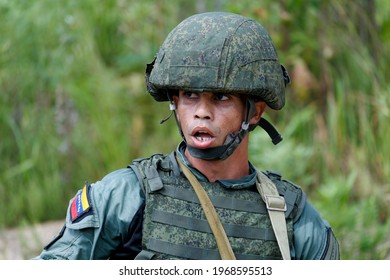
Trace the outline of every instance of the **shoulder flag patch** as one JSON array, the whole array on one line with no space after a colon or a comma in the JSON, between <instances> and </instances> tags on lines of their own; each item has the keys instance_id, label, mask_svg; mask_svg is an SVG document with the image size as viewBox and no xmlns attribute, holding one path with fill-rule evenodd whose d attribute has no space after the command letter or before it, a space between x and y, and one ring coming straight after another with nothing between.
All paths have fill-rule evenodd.
<instances>
[{"instance_id":1,"label":"shoulder flag patch","mask_svg":"<svg viewBox=\"0 0 390 280\"><path fill-rule=\"evenodd\" d=\"M71 203L70 212L71 221L74 222L77 220L79 220L83 217L88 216L86 215L90 212L91 206L91 205L89 201L89 191L91 186L90 186L87 181L84 186L77 194Z\"/></svg>"}]
</instances>

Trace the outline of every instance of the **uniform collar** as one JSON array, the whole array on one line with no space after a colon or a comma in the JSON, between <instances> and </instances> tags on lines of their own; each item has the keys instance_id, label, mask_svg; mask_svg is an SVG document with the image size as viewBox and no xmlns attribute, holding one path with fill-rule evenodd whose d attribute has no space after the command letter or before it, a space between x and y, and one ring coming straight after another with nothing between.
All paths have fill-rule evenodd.
<instances>
[{"instance_id":1,"label":"uniform collar","mask_svg":"<svg viewBox=\"0 0 390 280\"><path fill-rule=\"evenodd\" d=\"M251 187L256 183L256 171L252 164L249 161L250 174L245 176L240 179L236 180L218 180L217 182L222 186L226 188L233 189L243 189ZM185 149L186 145L184 141L182 141L178 146L176 152L180 159L191 171L196 177L199 181L208 181L208 179L198 170L192 166L184 154Z\"/></svg>"}]
</instances>

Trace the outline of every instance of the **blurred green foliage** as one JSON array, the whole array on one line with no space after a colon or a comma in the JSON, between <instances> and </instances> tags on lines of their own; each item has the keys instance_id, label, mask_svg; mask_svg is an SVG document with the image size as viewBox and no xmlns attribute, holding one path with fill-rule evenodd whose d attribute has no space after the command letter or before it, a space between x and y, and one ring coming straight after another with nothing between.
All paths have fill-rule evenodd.
<instances>
[{"instance_id":1,"label":"blurred green foliage","mask_svg":"<svg viewBox=\"0 0 390 280\"><path fill-rule=\"evenodd\" d=\"M308 194L310 200L332 226L340 242L343 259L383 259L389 256L390 148L389 96L390 87L386 80L390 65L390 3L383 1L310 0L256 1L210 0L188 1L182 0L162 1L108 0L104 1L0 0L0 228L55 219L63 219L69 200L86 180L94 182L110 171L126 166L133 158L145 156L158 152L170 152L180 140L174 120L160 126L159 121L169 114L168 104L157 104L146 92L143 76L145 65L151 61L168 32L180 21L194 13L217 10L235 12L257 19L268 29L279 52L281 62L287 67L294 83L288 88L286 107L279 112L267 111L267 118L273 121L286 139L274 148L263 131L254 131L251 136L251 160L261 169L278 169L287 178L299 184Z\"/></svg>"}]
</instances>

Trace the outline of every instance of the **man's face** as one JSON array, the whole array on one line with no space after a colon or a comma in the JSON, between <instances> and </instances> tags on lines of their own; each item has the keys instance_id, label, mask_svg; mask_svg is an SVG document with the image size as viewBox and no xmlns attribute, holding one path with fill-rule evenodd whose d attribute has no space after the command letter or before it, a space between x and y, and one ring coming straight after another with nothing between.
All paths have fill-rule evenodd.
<instances>
[{"instance_id":1,"label":"man's face","mask_svg":"<svg viewBox=\"0 0 390 280\"><path fill-rule=\"evenodd\" d=\"M245 105L238 95L205 92L199 93L180 91L178 96L173 96L177 109L177 114L181 128L188 145L201 149L215 147L223 145L227 135L231 133L236 132L240 129L245 113Z\"/></svg>"}]
</instances>

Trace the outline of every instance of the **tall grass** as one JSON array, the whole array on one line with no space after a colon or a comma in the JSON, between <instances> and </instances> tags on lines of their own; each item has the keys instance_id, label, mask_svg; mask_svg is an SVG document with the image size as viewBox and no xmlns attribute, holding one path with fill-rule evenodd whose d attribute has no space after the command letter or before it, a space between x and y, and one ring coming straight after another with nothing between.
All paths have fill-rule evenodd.
<instances>
[{"instance_id":1,"label":"tall grass","mask_svg":"<svg viewBox=\"0 0 390 280\"><path fill-rule=\"evenodd\" d=\"M309 198L331 224L340 242L343 259L382 259L389 255L390 206L389 163L389 148L387 144L390 136L389 113L389 87L386 81L386 74L389 70L388 65L385 61L389 61L388 45L381 41L381 35L375 32L364 9L357 3L347 6L341 1L331 1L323 5L320 21L314 19L309 15L319 15L309 13L305 20L289 15L288 24L300 19L299 25L304 26L309 22L313 23L308 31L313 36L303 37L297 36L298 29L294 29L289 36L291 50L285 58L291 64L293 80L299 84L292 85L287 93L287 100L296 104L290 109L269 113L276 123L281 122L281 131L285 138L279 147L273 147L261 132L256 132L252 137L253 160L263 169L279 169L288 178L298 183L309 194ZM358 23L371 32L370 42L362 34L362 27ZM360 21L344 20L350 14L358 16ZM388 19L382 28L383 34L389 34ZM389 12L389 6L383 8L378 14ZM305 60L296 60L294 52Z\"/></svg>"},{"instance_id":2,"label":"tall grass","mask_svg":"<svg viewBox=\"0 0 390 280\"><path fill-rule=\"evenodd\" d=\"M293 81L287 92L287 105L281 112L267 111L267 116L281 131L286 140L274 147L263 131L254 131L251 136L251 160L261 169L278 169L287 178L302 186L313 203L331 224L340 241L343 259L382 259L389 252L389 240L386 234L389 230L390 162L389 100L390 88L387 84L390 33L389 4L380 1L376 2L375 26L362 5L370 1L349 2L345 1L261 1L214 1L208 0L189 2L184 0L162 1L109 0L98 4L93 0L59 2L47 0L24 1L20 0L0 1L0 228L54 219L63 219L69 200L86 180L94 182L110 171L126 166L133 158L146 156L152 153L172 151L180 139L175 123L171 120L161 126L158 122L169 114L167 104L158 104L146 93L143 75L144 65L150 62L166 35L177 22L193 13L208 10L227 10L256 18L269 30L279 51L280 58L290 71Z\"/></svg>"}]
</instances>

